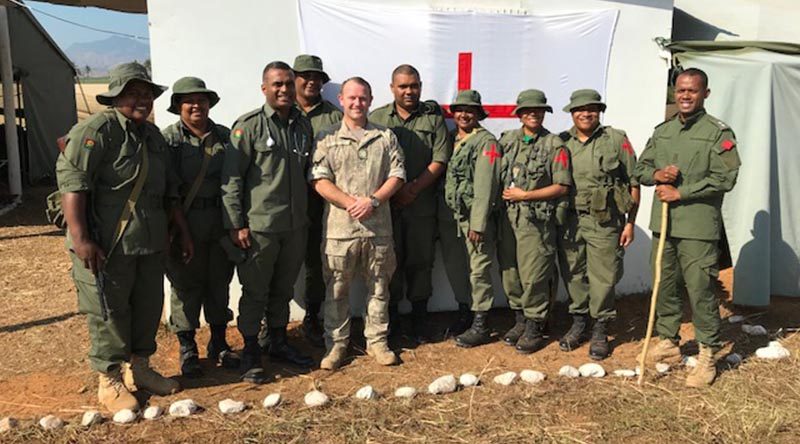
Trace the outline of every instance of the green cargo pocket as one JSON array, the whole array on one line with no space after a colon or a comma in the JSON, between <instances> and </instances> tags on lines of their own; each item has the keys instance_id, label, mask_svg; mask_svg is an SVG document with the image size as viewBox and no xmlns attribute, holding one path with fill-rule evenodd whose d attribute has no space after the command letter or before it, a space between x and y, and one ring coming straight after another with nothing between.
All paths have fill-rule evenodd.
<instances>
[{"instance_id":1,"label":"green cargo pocket","mask_svg":"<svg viewBox=\"0 0 800 444\"><path fill-rule=\"evenodd\" d=\"M715 281L719 276L719 271L718 254L710 255L702 259L699 264L700 268L707 274L708 274L711 279Z\"/></svg>"},{"instance_id":2,"label":"green cargo pocket","mask_svg":"<svg viewBox=\"0 0 800 444\"><path fill-rule=\"evenodd\" d=\"M609 189L605 188L596 188L592 190L590 208L591 215L600 223L608 223L611 219L611 213L608 206Z\"/></svg>"},{"instance_id":3,"label":"green cargo pocket","mask_svg":"<svg viewBox=\"0 0 800 444\"><path fill-rule=\"evenodd\" d=\"M618 210L621 214L626 214L634 207L634 202L631 196L626 187L622 186L616 186L613 190L613 195L616 206Z\"/></svg>"}]
</instances>

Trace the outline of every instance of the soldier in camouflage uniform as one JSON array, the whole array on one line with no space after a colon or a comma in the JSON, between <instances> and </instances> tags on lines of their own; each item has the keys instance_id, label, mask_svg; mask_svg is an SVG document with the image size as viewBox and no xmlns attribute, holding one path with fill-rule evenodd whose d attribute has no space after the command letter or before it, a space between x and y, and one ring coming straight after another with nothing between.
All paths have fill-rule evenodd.
<instances>
[{"instance_id":1,"label":"soldier in camouflage uniform","mask_svg":"<svg viewBox=\"0 0 800 444\"><path fill-rule=\"evenodd\" d=\"M572 92L569 104L562 109L572 114L574 126L560 135L571 155L574 186L571 191L559 225L558 240L559 268L571 299L569 311L573 318L572 326L559 342L560 348L565 351L573 350L586 340L589 317L593 321L589 353L590 359L604 360L610 352L607 336L608 325L616 316L614 288L622 276L624 249L633 241L635 220L639 197L638 182L632 176L636 161L634 150L624 131L600 124L600 114L606 107L597 91L585 89Z\"/></svg>"},{"instance_id":2,"label":"soldier in camouflage uniform","mask_svg":"<svg viewBox=\"0 0 800 444\"><path fill-rule=\"evenodd\" d=\"M660 339L647 358L657 361L680 358L681 354L678 346L682 312L682 299L677 284L682 281L687 291L692 311L692 321L700 348L698 364L687 377L686 384L692 387L704 387L712 384L716 376L715 355L721 345L719 305L714 289L718 273L718 247L722 226L721 206L724 194L734 187L740 165L735 136L732 129L722 121L706 113L703 103L710 93L707 76L702 70L689 68L677 77L674 92L678 113L656 127L643 152L635 174L641 184L656 187L651 216L650 228L653 232L653 256L660 236L667 235L662 261L660 291L656 309L657 319L655 328ZM669 203L668 233L664 232L660 224L662 202Z\"/></svg>"},{"instance_id":3,"label":"soldier in camouflage uniform","mask_svg":"<svg viewBox=\"0 0 800 444\"><path fill-rule=\"evenodd\" d=\"M181 372L186 377L202 376L195 336L201 309L210 328L211 337L207 347L208 358L229 368L238 368L239 359L230 349L225 337L227 324L233 317L229 307L229 285L232 278L234 265L228 258L219 241L228 235L222 224L221 177L225 148L229 143L229 129L210 120L209 111L219 100L217 93L207 88L203 80L195 77L184 77L175 82L168 111L181 117L179 121L161 131L169 147L173 165L180 181L179 193L192 237L195 253L192 261L186 264L175 254L168 255L167 276L172 284L169 325L179 339Z\"/></svg>"},{"instance_id":4,"label":"soldier in camouflage uniform","mask_svg":"<svg viewBox=\"0 0 800 444\"><path fill-rule=\"evenodd\" d=\"M395 136L390 130L367 121L367 113L373 96L369 84L358 76L343 82L339 99L344 111L344 118L339 128L331 127L318 135L309 180L320 194L326 199L323 244L327 294L325 300L325 335L327 352L320 365L322 369L334 370L341 365L346 356L350 330L349 293L350 283L356 274L364 275L367 286L367 312L364 318L367 353L383 365L397 364L397 357L388 347L388 284L396 265L392 242L392 226L390 212L387 202L403 185L405 174L402 151Z\"/></svg>"},{"instance_id":5,"label":"soldier in camouflage uniform","mask_svg":"<svg viewBox=\"0 0 800 444\"><path fill-rule=\"evenodd\" d=\"M481 104L480 94L472 89L459 92L451 107L455 124L453 154L448 165L445 188L445 200L454 213L470 257L470 277L472 288L472 309L474 316L471 327L455 339L457 346L472 347L490 342L490 331L487 322L488 314L493 302L493 293L490 270L496 247L496 210L502 206L500 194L501 184L500 176L502 149L492 134L480 126L479 122L488 116Z\"/></svg>"},{"instance_id":6,"label":"soldier in camouflage uniform","mask_svg":"<svg viewBox=\"0 0 800 444\"><path fill-rule=\"evenodd\" d=\"M502 196L505 203L505 211L498 214L498 257L504 288L511 308L515 313L515 324L503 337L504 342L524 354L532 353L545 346L544 328L550 301L550 284L555 268L556 246L555 208L558 198L567 194L572 184L569 162L569 153L561 139L542 126L546 111L553 113L542 90L525 90L519 94L514 112L520 119L522 128L503 133L500 139L503 155L501 175L504 187Z\"/></svg>"},{"instance_id":7,"label":"soldier in camouflage uniform","mask_svg":"<svg viewBox=\"0 0 800 444\"><path fill-rule=\"evenodd\" d=\"M302 265L306 245L307 223L307 191L305 178L308 158L314 142L310 121L294 107L295 94L294 73L285 62L271 62L264 68L262 90L266 98L265 105L240 117L231 129L231 145L226 149L222 181L223 217L233 243L247 252L245 260L236 267L242 288L237 324L245 343L240 367L243 381L259 384L266 380L258 337L263 316L266 310L270 341L268 351L270 358L305 367L311 366L313 361L288 344L286 332L294 283Z\"/></svg>"},{"instance_id":8,"label":"soldier in camouflage uniform","mask_svg":"<svg viewBox=\"0 0 800 444\"><path fill-rule=\"evenodd\" d=\"M392 216L394 228L394 240L398 262L390 287L391 297L390 328L394 334L398 331L397 305L405 294L412 306L412 328L411 335L419 344L429 341L425 326L428 301L432 294L432 273L437 226L436 217L436 183L443 174L452 148L449 139L443 113L436 102L419 100L422 85L418 71L412 65L399 65L393 72L390 87L394 96L393 102L375 110L370 115L370 122L390 128L395 134L404 152L408 180L400 191L392 198Z\"/></svg>"},{"instance_id":9,"label":"soldier in camouflage uniform","mask_svg":"<svg viewBox=\"0 0 800 444\"><path fill-rule=\"evenodd\" d=\"M56 174L68 230L66 242L72 263L72 277L77 289L79 310L87 316L91 345L89 357L91 367L99 373L98 401L111 412L127 409L137 410L139 405L131 390L142 389L161 396L180 390L178 382L163 377L149 367L149 358L156 350L155 338L163 307L164 254L167 249L168 222L171 218L181 239L183 261L190 262L193 252L192 240L177 200L177 181L171 168L167 145L157 127L146 120L152 109L153 101L167 88L152 83L146 69L137 62L116 66L110 73L109 91L98 95L97 102L111 107L75 125L68 134L65 151L58 156ZM135 201L135 207L128 213L128 199Z\"/></svg>"}]
</instances>

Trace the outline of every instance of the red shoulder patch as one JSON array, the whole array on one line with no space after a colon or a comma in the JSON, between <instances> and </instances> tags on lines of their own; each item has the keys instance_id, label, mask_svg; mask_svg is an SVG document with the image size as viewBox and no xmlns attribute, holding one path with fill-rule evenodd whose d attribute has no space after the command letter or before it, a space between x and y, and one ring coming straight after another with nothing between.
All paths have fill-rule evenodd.
<instances>
[{"instance_id":1,"label":"red shoulder patch","mask_svg":"<svg viewBox=\"0 0 800 444\"><path fill-rule=\"evenodd\" d=\"M566 169L568 168L569 160L569 159L564 148L561 148L558 154L554 159L554 162L560 164Z\"/></svg>"},{"instance_id":2,"label":"red shoulder patch","mask_svg":"<svg viewBox=\"0 0 800 444\"><path fill-rule=\"evenodd\" d=\"M502 157L502 154L496 150L496 145L492 144L489 151L484 150L483 155L488 157L489 159L489 163L492 164L494 163L496 159Z\"/></svg>"},{"instance_id":3,"label":"red shoulder patch","mask_svg":"<svg viewBox=\"0 0 800 444\"><path fill-rule=\"evenodd\" d=\"M735 145L735 144L736 143L729 139L725 139L727 140L722 141L720 145L721 147L724 151L728 151L732 149Z\"/></svg>"},{"instance_id":4,"label":"red shoulder patch","mask_svg":"<svg viewBox=\"0 0 800 444\"><path fill-rule=\"evenodd\" d=\"M633 148L627 137L626 137L623 142L621 146L621 149L625 152L632 156L635 155Z\"/></svg>"}]
</instances>

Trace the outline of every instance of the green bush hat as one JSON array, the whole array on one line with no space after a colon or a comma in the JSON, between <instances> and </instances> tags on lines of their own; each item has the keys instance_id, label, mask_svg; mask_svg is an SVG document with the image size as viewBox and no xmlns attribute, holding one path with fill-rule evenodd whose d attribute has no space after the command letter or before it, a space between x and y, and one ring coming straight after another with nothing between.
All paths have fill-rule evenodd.
<instances>
[{"instance_id":1,"label":"green bush hat","mask_svg":"<svg viewBox=\"0 0 800 444\"><path fill-rule=\"evenodd\" d=\"M458 106L474 106L478 108L479 112L478 120L483 120L489 115L482 106L480 93L474 90L463 90L458 92L455 101L450 106L451 111Z\"/></svg>"},{"instance_id":2,"label":"green bush hat","mask_svg":"<svg viewBox=\"0 0 800 444\"><path fill-rule=\"evenodd\" d=\"M570 103L563 108L563 112L571 112L572 109L588 105L596 104L601 106L601 111L605 111L606 105L602 100L600 93L592 89L580 89L573 92L570 97Z\"/></svg>"},{"instance_id":3,"label":"green bush hat","mask_svg":"<svg viewBox=\"0 0 800 444\"><path fill-rule=\"evenodd\" d=\"M319 57L314 55L303 54L297 56L294 61L293 70L296 73L307 72L312 71L320 73L323 77L323 84L330 81L330 77L323 70L323 65L322 61Z\"/></svg>"},{"instance_id":4,"label":"green bush hat","mask_svg":"<svg viewBox=\"0 0 800 444\"><path fill-rule=\"evenodd\" d=\"M179 79L173 84L170 105L168 111L174 114L180 114L180 109L179 104L181 96L196 93L202 93L207 95L210 103L210 107L212 107L219 102L219 95L214 91L206 88L206 84L202 79L195 77L187 76Z\"/></svg>"},{"instance_id":5,"label":"green bush hat","mask_svg":"<svg viewBox=\"0 0 800 444\"><path fill-rule=\"evenodd\" d=\"M118 96L131 81L142 81L152 87L155 99L169 88L153 83L145 67L139 63L133 62L118 65L111 69L110 74L109 90L104 93L97 94L96 97L97 102L104 105L111 106L114 98Z\"/></svg>"},{"instance_id":6,"label":"green bush hat","mask_svg":"<svg viewBox=\"0 0 800 444\"><path fill-rule=\"evenodd\" d=\"M513 114L517 115L523 108L543 108L548 112L552 113L553 111L552 107L547 104L547 99L543 91L535 89L528 89L519 93L516 103L516 107L513 111Z\"/></svg>"}]
</instances>

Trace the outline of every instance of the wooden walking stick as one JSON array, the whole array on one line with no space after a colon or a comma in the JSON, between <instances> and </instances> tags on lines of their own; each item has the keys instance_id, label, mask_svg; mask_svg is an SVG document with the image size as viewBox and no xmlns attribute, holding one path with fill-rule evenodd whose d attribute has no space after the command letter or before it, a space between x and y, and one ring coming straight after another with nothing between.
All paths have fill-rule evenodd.
<instances>
[{"instance_id":1,"label":"wooden walking stick","mask_svg":"<svg viewBox=\"0 0 800 444\"><path fill-rule=\"evenodd\" d=\"M645 339L639 365L639 373L637 385L641 385L645 374L645 363L654 325L655 317L655 313L657 301L661 278L661 267L663 252L668 231L667 229L669 205L667 202L662 202L661 213L660 236L657 249L655 264L654 282L653 287L647 327Z\"/></svg>"}]
</instances>

